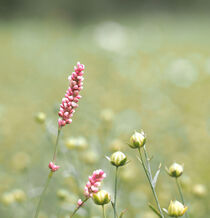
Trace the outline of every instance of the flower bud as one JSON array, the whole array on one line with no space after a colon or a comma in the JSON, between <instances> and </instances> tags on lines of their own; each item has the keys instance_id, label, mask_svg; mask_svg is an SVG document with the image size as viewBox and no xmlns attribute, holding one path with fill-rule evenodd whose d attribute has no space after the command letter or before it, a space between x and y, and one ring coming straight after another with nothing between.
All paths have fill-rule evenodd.
<instances>
[{"instance_id":1,"label":"flower bud","mask_svg":"<svg viewBox=\"0 0 210 218\"><path fill-rule=\"evenodd\" d=\"M111 199L111 198L108 192L104 191L105 190L102 190L98 191L99 192L93 194L93 197L92 197L95 204L100 205L104 205L109 203Z\"/></svg>"},{"instance_id":2,"label":"flower bud","mask_svg":"<svg viewBox=\"0 0 210 218\"><path fill-rule=\"evenodd\" d=\"M125 164L127 160L127 158L125 154L119 151L118 151L114 153L113 153L110 158L110 160L111 164L117 167L125 165Z\"/></svg>"},{"instance_id":3,"label":"flower bud","mask_svg":"<svg viewBox=\"0 0 210 218\"><path fill-rule=\"evenodd\" d=\"M169 168L168 170L166 167L166 170L171 177L176 177L176 178L181 176L183 172L183 166L179 164L175 163L173 163Z\"/></svg>"},{"instance_id":4,"label":"flower bud","mask_svg":"<svg viewBox=\"0 0 210 218\"><path fill-rule=\"evenodd\" d=\"M39 123L41 124L45 122L46 118L46 114L42 112L40 112L36 114L35 118L38 124Z\"/></svg>"},{"instance_id":5,"label":"flower bud","mask_svg":"<svg viewBox=\"0 0 210 218\"><path fill-rule=\"evenodd\" d=\"M139 132L141 133L136 132L132 135L130 139L130 143L129 146L134 149L138 148L143 147L146 141L146 137L143 131Z\"/></svg>"},{"instance_id":6,"label":"flower bud","mask_svg":"<svg viewBox=\"0 0 210 218\"><path fill-rule=\"evenodd\" d=\"M184 215L188 208L178 201L171 201L168 208L168 215L172 217L179 217L183 215Z\"/></svg>"}]
</instances>

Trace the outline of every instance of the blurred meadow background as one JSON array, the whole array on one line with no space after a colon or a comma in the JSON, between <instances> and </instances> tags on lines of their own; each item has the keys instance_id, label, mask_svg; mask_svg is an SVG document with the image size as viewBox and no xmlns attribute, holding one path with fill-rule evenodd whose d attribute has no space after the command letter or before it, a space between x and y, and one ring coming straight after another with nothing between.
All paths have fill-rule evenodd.
<instances>
[{"instance_id":1,"label":"blurred meadow background","mask_svg":"<svg viewBox=\"0 0 210 218\"><path fill-rule=\"evenodd\" d=\"M210 30L209 1L202 0L170 1L163 0L135 1L81 1L52 1L0 0L0 7L0 132L0 218L32 218L49 169L48 164L52 156L56 133L59 105L68 85L68 77L78 60L86 66L83 96L71 124L63 128L57 160L61 168L55 175L45 196L41 209L40 218L66 218L75 207L78 198L82 197L84 186L93 170L101 168L108 174L102 187L113 194L114 180L114 169L104 157L117 150L123 151L131 162L122 168L120 175L118 208L127 210L125 217L134 218L156 218L146 203L154 201L141 166L136 157L136 153L127 146L130 137L134 130L144 129L147 135L148 148L153 157L152 166L155 171L161 161L163 165L157 186L157 190L162 207L167 208L170 200L179 199L175 183L165 172L164 167L176 162L184 164L184 175L180 178L191 218L207 218L210 212L209 208L210 202L209 194L210 182L209 163L210 137ZM90 200L84 208L74 217L101 217L101 209ZM106 209L108 217L112 217L112 209L110 204Z\"/></svg>"}]
</instances>

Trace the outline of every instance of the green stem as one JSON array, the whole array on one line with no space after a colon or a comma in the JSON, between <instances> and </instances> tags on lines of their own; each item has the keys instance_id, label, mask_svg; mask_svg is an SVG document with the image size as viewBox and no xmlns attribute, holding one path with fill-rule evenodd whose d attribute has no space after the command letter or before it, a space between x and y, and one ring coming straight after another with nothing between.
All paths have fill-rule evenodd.
<instances>
[{"instance_id":1,"label":"green stem","mask_svg":"<svg viewBox=\"0 0 210 218\"><path fill-rule=\"evenodd\" d=\"M181 199L183 205L185 205L184 197L183 194L181 186L178 180L178 178L176 178L176 182L178 189ZM187 211L185 214L186 217L188 217Z\"/></svg>"},{"instance_id":2,"label":"green stem","mask_svg":"<svg viewBox=\"0 0 210 218\"><path fill-rule=\"evenodd\" d=\"M160 206L159 202L155 189L154 185L153 187L152 176L151 169L148 156L147 153L145 145L144 147L144 151L147 167L146 167L143 159L142 156L140 148L138 148L140 156L140 157L142 164L144 170L148 180L153 194L157 205L159 211L162 218L164 218L164 216Z\"/></svg>"},{"instance_id":3,"label":"green stem","mask_svg":"<svg viewBox=\"0 0 210 218\"><path fill-rule=\"evenodd\" d=\"M48 187L53 174L53 170L52 172L51 170L49 174L43 190L40 197L36 210L34 218L38 218L39 213L42 201L46 191ZM61 127L58 126L58 131L56 139L55 147L53 157L53 161L55 164L56 158L57 150L59 139L60 134L61 130Z\"/></svg>"},{"instance_id":4,"label":"green stem","mask_svg":"<svg viewBox=\"0 0 210 218\"><path fill-rule=\"evenodd\" d=\"M118 177L117 173L118 175L118 167L116 167L115 176L115 183L114 198L114 218L117 218L116 204L117 198L117 184L118 180L117 175Z\"/></svg>"},{"instance_id":5,"label":"green stem","mask_svg":"<svg viewBox=\"0 0 210 218\"><path fill-rule=\"evenodd\" d=\"M34 218L37 218L39 214L41 204L44 196L49 184L52 177L53 173L51 170L50 172L47 179L46 183L40 197L37 207L36 212Z\"/></svg>"},{"instance_id":6,"label":"green stem","mask_svg":"<svg viewBox=\"0 0 210 218\"><path fill-rule=\"evenodd\" d=\"M104 205L102 205L103 218L106 218Z\"/></svg>"},{"instance_id":7,"label":"green stem","mask_svg":"<svg viewBox=\"0 0 210 218\"><path fill-rule=\"evenodd\" d=\"M55 163L56 161L57 148L58 148L59 137L61 132L61 127L58 127L58 129L56 141L54 151L53 157L53 161L51 162Z\"/></svg>"},{"instance_id":8,"label":"green stem","mask_svg":"<svg viewBox=\"0 0 210 218\"><path fill-rule=\"evenodd\" d=\"M89 198L88 196L82 203L81 205L76 207L76 208L70 216L70 218L72 218L76 213L83 205Z\"/></svg>"}]
</instances>

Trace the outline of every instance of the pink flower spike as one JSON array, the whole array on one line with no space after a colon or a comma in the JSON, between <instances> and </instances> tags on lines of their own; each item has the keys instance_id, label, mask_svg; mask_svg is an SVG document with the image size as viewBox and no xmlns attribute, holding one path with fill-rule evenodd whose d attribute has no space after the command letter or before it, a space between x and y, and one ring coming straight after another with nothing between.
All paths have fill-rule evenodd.
<instances>
[{"instance_id":1,"label":"pink flower spike","mask_svg":"<svg viewBox=\"0 0 210 218\"><path fill-rule=\"evenodd\" d=\"M79 94L80 90L84 89L83 88L83 82L81 82L85 79L83 78L84 68L85 68L83 64L80 64L80 62L77 62L77 66L74 67L75 72L73 72L71 76L68 77L69 83L69 87L66 92L65 96L62 100L62 102L60 105L60 109L58 114L60 118L58 119L58 123L59 127L62 127L66 125L67 124L69 124L73 121L70 119L73 115L74 111L78 106L78 101L81 97Z\"/></svg>"},{"instance_id":2,"label":"pink flower spike","mask_svg":"<svg viewBox=\"0 0 210 218\"><path fill-rule=\"evenodd\" d=\"M94 193L97 193L99 190L99 188L103 179L107 176L106 175L103 170L99 169L99 170L94 171L92 175L90 176L89 176L88 180L89 180L86 184L84 191L84 195L87 197L92 197L93 192Z\"/></svg>"},{"instance_id":3,"label":"pink flower spike","mask_svg":"<svg viewBox=\"0 0 210 218\"><path fill-rule=\"evenodd\" d=\"M77 203L78 206L80 207L83 203L83 202L80 198Z\"/></svg>"},{"instance_id":4,"label":"pink flower spike","mask_svg":"<svg viewBox=\"0 0 210 218\"><path fill-rule=\"evenodd\" d=\"M51 170L53 172L57 171L60 167L61 166L56 165L52 162L50 162L48 166Z\"/></svg>"}]
</instances>

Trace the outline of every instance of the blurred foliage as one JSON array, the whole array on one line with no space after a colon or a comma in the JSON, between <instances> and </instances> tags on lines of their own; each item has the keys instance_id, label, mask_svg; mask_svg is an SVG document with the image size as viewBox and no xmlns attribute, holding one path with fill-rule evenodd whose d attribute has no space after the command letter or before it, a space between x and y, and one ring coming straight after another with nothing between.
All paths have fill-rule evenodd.
<instances>
[{"instance_id":1,"label":"blurred foliage","mask_svg":"<svg viewBox=\"0 0 210 218\"><path fill-rule=\"evenodd\" d=\"M53 17L58 16L67 18L76 21L85 21L91 19L97 19L102 16L109 16L114 14L118 16L122 14L136 13L138 14L147 11L152 11L156 12L160 11L164 11L167 13L170 11L172 13L180 11L185 12L194 11L194 10L203 12L204 11L208 12L210 8L210 2L207 0L184 0L186 1L180 0L173 1L163 0L133 0L129 1L125 0L84 0L59 0L61 1L53 0L44 0L46 1L38 0L35 1L31 0L0 0L0 16L5 18L18 17L46 17L51 16Z\"/></svg>"},{"instance_id":2,"label":"blurred foliage","mask_svg":"<svg viewBox=\"0 0 210 218\"><path fill-rule=\"evenodd\" d=\"M148 137L148 149L154 157L152 161L155 170L161 161L163 166L176 162L184 164L184 175L181 177L187 204L192 218L196 217L205 218L210 213L208 191L210 187L209 164L210 118L209 113L210 103L210 44L209 15L187 14L172 15L161 13L126 16L100 21L87 21L85 25L77 25L73 22L55 19L37 20L16 20L0 23L0 40L1 44L0 59L1 90L0 95L0 144L0 198L0 218L29 218L35 210L38 198L48 172L47 167L52 155L55 139L58 107L68 85L68 76L78 59L86 65L83 95L73 119L73 123L63 129L57 160L61 168L55 175L46 195L42 208L42 217L64 217L73 210L78 198L82 196L84 185L94 169L102 168L108 174L102 187L113 194L113 177L114 169L104 157L121 148L131 162L122 169L120 176L119 206L120 210L127 208L126 217L138 218L153 217L147 206L147 201L154 202L141 167L136 158L135 152L128 147L129 138L133 131L143 128ZM171 178L162 170L157 188L162 206L167 208L169 200L178 198L176 187ZM89 201L77 217L100 217L101 209ZM37 114L41 111L46 114L40 123ZM113 214L110 204L107 208L108 218ZM20 201L15 200L14 190L19 190L18 194ZM74 146L70 143L80 138L80 143ZM85 144L81 149L77 149L80 144Z\"/></svg>"}]
</instances>

